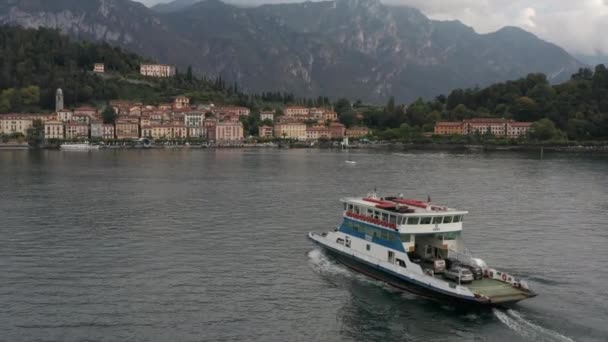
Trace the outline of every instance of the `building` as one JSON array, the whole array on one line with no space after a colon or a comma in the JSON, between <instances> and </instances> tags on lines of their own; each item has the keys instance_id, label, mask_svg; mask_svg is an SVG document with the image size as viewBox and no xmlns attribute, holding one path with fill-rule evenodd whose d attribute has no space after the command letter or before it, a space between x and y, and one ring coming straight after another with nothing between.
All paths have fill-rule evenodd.
<instances>
[{"instance_id":1,"label":"building","mask_svg":"<svg viewBox=\"0 0 608 342\"><path fill-rule=\"evenodd\" d=\"M480 134L482 135L491 133L496 136L506 136L506 126L508 122L506 119L479 118L478 118L474 118L476 119L464 120L463 125L463 130L464 134Z\"/></svg>"},{"instance_id":2,"label":"building","mask_svg":"<svg viewBox=\"0 0 608 342\"><path fill-rule=\"evenodd\" d=\"M175 76L176 72L176 67L171 65L151 64L140 64L140 74L144 76L153 77L157 77L162 78L171 77Z\"/></svg>"},{"instance_id":3,"label":"building","mask_svg":"<svg viewBox=\"0 0 608 342\"><path fill-rule=\"evenodd\" d=\"M345 135L346 129L344 125L340 123L336 122L332 122L329 126L329 128L331 132L331 138L336 139L342 139Z\"/></svg>"},{"instance_id":4,"label":"building","mask_svg":"<svg viewBox=\"0 0 608 342\"><path fill-rule=\"evenodd\" d=\"M275 112L273 111L262 111L260 114L260 119L261 121L268 120L272 122L273 120L274 122L274 118Z\"/></svg>"},{"instance_id":5,"label":"building","mask_svg":"<svg viewBox=\"0 0 608 342\"><path fill-rule=\"evenodd\" d=\"M338 116L336 112L328 110L329 111L325 111L324 115L324 119L327 121L332 121L330 122L336 121L338 120Z\"/></svg>"},{"instance_id":6,"label":"building","mask_svg":"<svg viewBox=\"0 0 608 342\"><path fill-rule=\"evenodd\" d=\"M103 124L102 129L103 129L102 138L105 140L111 139L115 139L115 129L114 125L110 124Z\"/></svg>"},{"instance_id":7,"label":"building","mask_svg":"<svg viewBox=\"0 0 608 342\"><path fill-rule=\"evenodd\" d=\"M347 128L345 132L346 137L351 138L362 138L366 136L370 133L369 129L366 127L350 127L352 128Z\"/></svg>"},{"instance_id":8,"label":"building","mask_svg":"<svg viewBox=\"0 0 608 342\"><path fill-rule=\"evenodd\" d=\"M434 134L439 135L471 135L476 134L480 135L491 134L498 137L504 137L515 138L527 134L530 130L532 126L532 123L522 122L516 122L512 120L508 120L501 118L475 118L458 122L437 122L434 129Z\"/></svg>"},{"instance_id":9,"label":"building","mask_svg":"<svg viewBox=\"0 0 608 342\"><path fill-rule=\"evenodd\" d=\"M6 115L4 116L0 116L0 134L10 135L14 134L18 134L27 135L27 130L32 127L33 123L32 119L26 116L22 115Z\"/></svg>"},{"instance_id":10,"label":"building","mask_svg":"<svg viewBox=\"0 0 608 342\"><path fill-rule=\"evenodd\" d=\"M117 139L136 139L140 137L139 132L139 124L138 120L134 119L118 119L115 123L115 135Z\"/></svg>"},{"instance_id":11,"label":"building","mask_svg":"<svg viewBox=\"0 0 608 342\"><path fill-rule=\"evenodd\" d=\"M224 142L235 142L242 141L244 136L243 125L239 122L218 122L212 127L208 127L208 133L209 139L219 143Z\"/></svg>"},{"instance_id":12,"label":"building","mask_svg":"<svg viewBox=\"0 0 608 342\"><path fill-rule=\"evenodd\" d=\"M75 109L74 108L73 116L88 116L89 118L93 118L97 116L97 109L92 107L79 107Z\"/></svg>"},{"instance_id":13,"label":"building","mask_svg":"<svg viewBox=\"0 0 608 342\"><path fill-rule=\"evenodd\" d=\"M275 125L274 130L274 135L275 137L295 139L302 140L306 140L307 136L306 131L307 126L303 123L295 122L284 122Z\"/></svg>"},{"instance_id":14,"label":"building","mask_svg":"<svg viewBox=\"0 0 608 342\"><path fill-rule=\"evenodd\" d=\"M85 140L89 138L89 125L82 123L70 122L65 125L65 138L71 140Z\"/></svg>"},{"instance_id":15,"label":"building","mask_svg":"<svg viewBox=\"0 0 608 342\"><path fill-rule=\"evenodd\" d=\"M206 132L205 128L201 125L202 126L191 127L187 127L187 134L189 138L205 138L206 136Z\"/></svg>"},{"instance_id":16,"label":"building","mask_svg":"<svg viewBox=\"0 0 608 342\"><path fill-rule=\"evenodd\" d=\"M258 128L259 132L259 137L268 138L274 137L273 136L273 127L271 126L263 125Z\"/></svg>"},{"instance_id":17,"label":"building","mask_svg":"<svg viewBox=\"0 0 608 342\"><path fill-rule=\"evenodd\" d=\"M532 127L533 124L528 122L511 122L507 124L507 137L512 138L519 138L519 137L527 135L530 131Z\"/></svg>"},{"instance_id":18,"label":"building","mask_svg":"<svg viewBox=\"0 0 608 342\"><path fill-rule=\"evenodd\" d=\"M306 128L306 136L307 140L327 139L331 138L331 132L330 128L323 126L315 126L311 127Z\"/></svg>"},{"instance_id":19,"label":"building","mask_svg":"<svg viewBox=\"0 0 608 342\"><path fill-rule=\"evenodd\" d=\"M91 116L90 116L86 114L74 114L73 116L72 114L71 122L75 122L89 124L91 120Z\"/></svg>"},{"instance_id":20,"label":"building","mask_svg":"<svg viewBox=\"0 0 608 342\"><path fill-rule=\"evenodd\" d=\"M69 110L66 109L62 109L62 110L57 111L57 120L61 121L62 122L68 122L72 120L73 112Z\"/></svg>"},{"instance_id":21,"label":"building","mask_svg":"<svg viewBox=\"0 0 608 342\"><path fill-rule=\"evenodd\" d=\"M190 99L188 97L184 96L177 96L174 100L173 108L178 109L189 107L190 103Z\"/></svg>"},{"instance_id":22,"label":"building","mask_svg":"<svg viewBox=\"0 0 608 342\"><path fill-rule=\"evenodd\" d=\"M64 139L65 135L65 130L64 123L60 121L47 121L44 125L44 133L45 139Z\"/></svg>"},{"instance_id":23,"label":"building","mask_svg":"<svg viewBox=\"0 0 608 342\"><path fill-rule=\"evenodd\" d=\"M105 67L104 63L95 63L94 65L93 72L98 73L105 73Z\"/></svg>"},{"instance_id":24,"label":"building","mask_svg":"<svg viewBox=\"0 0 608 342\"><path fill-rule=\"evenodd\" d=\"M205 116L203 112L187 112L189 113L184 113L184 122L185 126L190 127L202 127L204 122Z\"/></svg>"},{"instance_id":25,"label":"building","mask_svg":"<svg viewBox=\"0 0 608 342\"><path fill-rule=\"evenodd\" d=\"M156 124L152 125L149 127L142 129L142 135L145 137L150 137L156 139L184 139L188 137L188 129L183 123L179 122L168 122L170 123Z\"/></svg>"},{"instance_id":26,"label":"building","mask_svg":"<svg viewBox=\"0 0 608 342\"><path fill-rule=\"evenodd\" d=\"M236 117L245 116L249 116L250 114L250 109L245 107L233 106L227 106L225 107L216 107L213 109L213 113L219 115L221 119L224 116L238 116Z\"/></svg>"},{"instance_id":27,"label":"building","mask_svg":"<svg viewBox=\"0 0 608 342\"><path fill-rule=\"evenodd\" d=\"M289 118L297 118L308 117L310 113L309 109L305 107L301 106L289 106L284 109L284 115Z\"/></svg>"},{"instance_id":28,"label":"building","mask_svg":"<svg viewBox=\"0 0 608 342\"><path fill-rule=\"evenodd\" d=\"M434 134L439 135L462 135L464 131L464 123L462 122L437 122L435 125L434 130Z\"/></svg>"},{"instance_id":29,"label":"building","mask_svg":"<svg viewBox=\"0 0 608 342\"><path fill-rule=\"evenodd\" d=\"M90 134L91 138L103 138L103 122L99 121L95 120L97 121L92 121L90 124Z\"/></svg>"}]
</instances>

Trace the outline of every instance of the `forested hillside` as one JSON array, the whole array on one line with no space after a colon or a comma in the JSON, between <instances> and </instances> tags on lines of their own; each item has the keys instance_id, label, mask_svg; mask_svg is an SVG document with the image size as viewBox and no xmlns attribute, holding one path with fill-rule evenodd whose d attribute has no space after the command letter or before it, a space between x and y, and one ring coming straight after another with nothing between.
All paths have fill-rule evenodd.
<instances>
[{"instance_id":1,"label":"forested hillside","mask_svg":"<svg viewBox=\"0 0 608 342\"><path fill-rule=\"evenodd\" d=\"M551 85L544 74L532 74L517 80L500 83L484 88L457 89L450 92L448 96L441 95L430 101L418 100L406 107L396 106L393 99L383 108L362 108L358 110L364 113L362 123L384 132L384 138L409 138L419 136L424 132L431 132L436 121L456 121L472 118L504 118L527 122L537 122L535 126L541 140L595 140L608 138L608 69L602 64L593 69L582 69L572 76L570 80L558 85ZM348 120L357 124L354 114L347 113Z\"/></svg>"}]
</instances>

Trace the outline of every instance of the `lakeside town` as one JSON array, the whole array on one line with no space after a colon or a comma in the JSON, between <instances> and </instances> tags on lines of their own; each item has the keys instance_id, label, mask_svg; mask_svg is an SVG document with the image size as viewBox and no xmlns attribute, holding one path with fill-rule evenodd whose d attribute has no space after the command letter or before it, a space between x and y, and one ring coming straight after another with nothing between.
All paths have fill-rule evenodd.
<instances>
[{"instance_id":1,"label":"lakeside town","mask_svg":"<svg viewBox=\"0 0 608 342\"><path fill-rule=\"evenodd\" d=\"M372 130L363 126L347 127L339 121L338 113L331 108L323 108L299 106L287 106L278 110L263 110L258 113L260 123L257 136L246 134L242 122L253 113L248 107L216 105L212 103L194 105L187 96L176 96L172 102L153 105L140 102L116 100L109 101L106 108L86 107L68 108L64 107L64 94L62 89L57 89L55 97L55 111L51 113L20 113L0 115L0 133L6 142L9 138L26 138L37 121L41 126L45 143L52 142L56 145L66 142L102 142L133 141L139 139L149 139L153 141L203 141L218 146L238 145L247 142L273 141L277 139L313 143L323 140L342 140L346 138L353 140L372 137ZM529 133L533 123L493 118L475 118L456 122L437 122L431 135L477 135L490 134L494 136L516 139ZM140 68L141 76L165 78L175 75L175 66L142 64ZM104 64L97 62L92 70L96 73L104 73Z\"/></svg>"}]
</instances>

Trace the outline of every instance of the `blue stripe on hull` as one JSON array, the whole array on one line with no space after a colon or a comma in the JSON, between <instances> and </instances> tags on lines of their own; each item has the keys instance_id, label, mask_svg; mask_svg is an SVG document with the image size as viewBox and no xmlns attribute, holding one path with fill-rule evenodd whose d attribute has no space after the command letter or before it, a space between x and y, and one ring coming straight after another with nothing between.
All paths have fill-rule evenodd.
<instances>
[{"instance_id":1,"label":"blue stripe on hull","mask_svg":"<svg viewBox=\"0 0 608 342\"><path fill-rule=\"evenodd\" d=\"M328 254L344 265L358 272L373 278L384 282L398 289L413 293L424 297L442 301L457 305L476 306L487 306L493 304L480 301L473 298L449 294L425 285L414 280L409 280L405 277L399 276L376 265L370 264L362 260L356 259L349 255L343 253L328 246L315 242L326 250Z\"/></svg>"}]
</instances>

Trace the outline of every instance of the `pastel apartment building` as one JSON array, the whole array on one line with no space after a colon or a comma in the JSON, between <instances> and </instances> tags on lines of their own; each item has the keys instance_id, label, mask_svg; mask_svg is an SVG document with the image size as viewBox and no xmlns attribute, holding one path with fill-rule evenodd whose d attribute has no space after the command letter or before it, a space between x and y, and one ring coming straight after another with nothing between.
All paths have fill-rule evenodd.
<instances>
[{"instance_id":1,"label":"pastel apartment building","mask_svg":"<svg viewBox=\"0 0 608 342\"><path fill-rule=\"evenodd\" d=\"M264 111L260 112L260 120L263 121L265 120L274 121L275 112L273 111Z\"/></svg>"},{"instance_id":2,"label":"pastel apartment building","mask_svg":"<svg viewBox=\"0 0 608 342\"><path fill-rule=\"evenodd\" d=\"M178 109L185 108L190 106L190 100L188 97L184 96L177 96L174 100L174 108Z\"/></svg>"},{"instance_id":3,"label":"pastel apartment building","mask_svg":"<svg viewBox=\"0 0 608 342\"><path fill-rule=\"evenodd\" d=\"M336 139L340 139L344 137L346 132L346 128L343 124L336 122L332 122L329 126L329 127L331 134L331 138Z\"/></svg>"},{"instance_id":4,"label":"pastel apartment building","mask_svg":"<svg viewBox=\"0 0 608 342\"><path fill-rule=\"evenodd\" d=\"M140 64L140 73L141 75L149 77L166 78L175 76L176 72L176 67L172 65L154 64Z\"/></svg>"},{"instance_id":5,"label":"pastel apartment building","mask_svg":"<svg viewBox=\"0 0 608 342\"><path fill-rule=\"evenodd\" d=\"M259 136L265 138L269 138L273 137L273 128L272 126L262 125L264 126L260 126L258 129Z\"/></svg>"},{"instance_id":6,"label":"pastel apartment building","mask_svg":"<svg viewBox=\"0 0 608 342\"><path fill-rule=\"evenodd\" d=\"M65 138L69 140L83 140L89 138L89 125L84 123L72 122L65 124Z\"/></svg>"},{"instance_id":7,"label":"pastel apartment building","mask_svg":"<svg viewBox=\"0 0 608 342\"><path fill-rule=\"evenodd\" d=\"M435 125L434 130L434 134L439 135L462 135L464 132L464 123L462 122L437 122Z\"/></svg>"},{"instance_id":8,"label":"pastel apartment building","mask_svg":"<svg viewBox=\"0 0 608 342\"><path fill-rule=\"evenodd\" d=\"M307 135L306 131L307 127L306 124L297 122L282 122L284 123L279 123L275 125L274 130L274 136L276 137L294 139L303 140L307 140Z\"/></svg>"},{"instance_id":9,"label":"pastel apartment building","mask_svg":"<svg viewBox=\"0 0 608 342\"><path fill-rule=\"evenodd\" d=\"M351 138L362 138L368 135L369 135L370 131L367 127L352 127L346 129L345 132L346 137Z\"/></svg>"},{"instance_id":10,"label":"pastel apartment building","mask_svg":"<svg viewBox=\"0 0 608 342\"><path fill-rule=\"evenodd\" d=\"M65 127L63 122L59 121L46 121L44 125L44 135L45 139L64 139L65 135Z\"/></svg>"},{"instance_id":11,"label":"pastel apartment building","mask_svg":"<svg viewBox=\"0 0 608 342\"><path fill-rule=\"evenodd\" d=\"M103 63L95 63L93 68L93 72L96 73L105 73L105 64Z\"/></svg>"},{"instance_id":12,"label":"pastel apartment building","mask_svg":"<svg viewBox=\"0 0 608 342\"><path fill-rule=\"evenodd\" d=\"M473 119L466 120L459 122L437 122L434 128L434 134L439 135L469 135L478 134L482 135L490 133L496 136L502 137L517 138L528 133L532 127L532 123L526 122L516 122L512 120L491 118L475 118Z\"/></svg>"},{"instance_id":13,"label":"pastel apartment building","mask_svg":"<svg viewBox=\"0 0 608 342\"><path fill-rule=\"evenodd\" d=\"M307 127L306 132L306 139L309 140L327 139L331 138L331 132L330 128L323 126L315 126L311 127Z\"/></svg>"},{"instance_id":14,"label":"pastel apartment building","mask_svg":"<svg viewBox=\"0 0 608 342\"><path fill-rule=\"evenodd\" d=\"M0 134L10 135L13 134L18 134L27 135L27 131L33 124L33 119L24 116L14 115L8 115L4 116L0 116Z\"/></svg>"},{"instance_id":15,"label":"pastel apartment building","mask_svg":"<svg viewBox=\"0 0 608 342\"><path fill-rule=\"evenodd\" d=\"M239 121L238 123L232 122L218 122L214 125L208 128L208 139L218 142L233 142L242 141L244 137L243 125Z\"/></svg>"},{"instance_id":16,"label":"pastel apartment building","mask_svg":"<svg viewBox=\"0 0 608 342\"><path fill-rule=\"evenodd\" d=\"M295 118L293 119L299 118L308 117L310 113L309 108L308 108L301 106L289 106L284 109L284 113L285 117L290 118Z\"/></svg>"},{"instance_id":17,"label":"pastel apartment building","mask_svg":"<svg viewBox=\"0 0 608 342\"><path fill-rule=\"evenodd\" d=\"M136 139L140 137L139 132L139 121L135 119L118 119L115 123L115 135L117 139Z\"/></svg>"}]
</instances>

